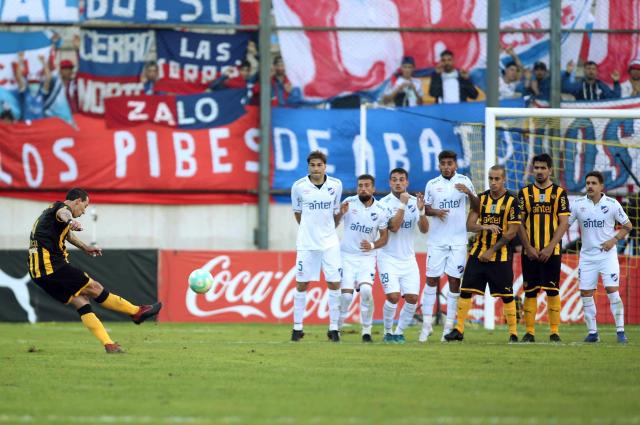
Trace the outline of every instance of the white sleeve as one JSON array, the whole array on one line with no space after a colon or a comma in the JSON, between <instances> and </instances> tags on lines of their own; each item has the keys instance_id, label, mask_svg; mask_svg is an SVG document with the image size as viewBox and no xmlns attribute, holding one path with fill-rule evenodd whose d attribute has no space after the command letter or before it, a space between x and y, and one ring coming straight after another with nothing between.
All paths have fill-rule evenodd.
<instances>
[{"instance_id":1,"label":"white sleeve","mask_svg":"<svg viewBox=\"0 0 640 425\"><path fill-rule=\"evenodd\" d=\"M617 200L616 203L615 220L619 223L623 225L630 221L629 220L629 219L623 208L620 203Z\"/></svg>"},{"instance_id":2,"label":"white sleeve","mask_svg":"<svg viewBox=\"0 0 640 425\"><path fill-rule=\"evenodd\" d=\"M341 181L338 181L338 185L337 185L334 197L334 203L333 208L334 214L336 214L340 212L342 193L342 185Z\"/></svg>"},{"instance_id":3,"label":"white sleeve","mask_svg":"<svg viewBox=\"0 0 640 425\"><path fill-rule=\"evenodd\" d=\"M425 205L429 205L429 206L433 205L433 197L431 191L431 187L430 182L427 182L425 189L424 197Z\"/></svg>"},{"instance_id":4,"label":"white sleeve","mask_svg":"<svg viewBox=\"0 0 640 425\"><path fill-rule=\"evenodd\" d=\"M469 183L466 185L470 190L473 194L475 196L477 196L474 186L471 180L472 179L467 179L467 183Z\"/></svg>"},{"instance_id":5,"label":"white sleeve","mask_svg":"<svg viewBox=\"0 0 640 425\"><path fill-rule=\"evenodd\" d=\"M378 228L382 230L387 228L389 219L386 209L382 208L380 208L381 213L381 217L379 219L379 223Z\"/></svg>"},{"instance_id":6,"label":"white sleeve","mask_svg":"<svg viewBox=\"0 0 640 425\"><path fill-rule=\"evenodd\" d=\"M302 210L302 201L299 195L297 188L298 185L294 184L291 190L291 196L292 208L294 212L301 212Z\"/></svg>"},{"instance_id":7,"label":"white sleeve","mask_svg":"<svg viewBox=\"0 0 640 425\"><path fill-rule=\"evenodd\" d=\"M420 79L414 79L413 83L417 93L420 98L424 97L423 87Z\"/></svg>"},{"instance_id":8,"label":"white sleeve","mask_svg":"<svg viewBox=\"0 0 640 425\"><path fill-rule=\"evenodd\" d=\"M577 214L575 210L575 202L571 202L573 203L570 203L570 213L568 221L569 226L571 226L577 219Z\"/></svg>"}]
</instances>

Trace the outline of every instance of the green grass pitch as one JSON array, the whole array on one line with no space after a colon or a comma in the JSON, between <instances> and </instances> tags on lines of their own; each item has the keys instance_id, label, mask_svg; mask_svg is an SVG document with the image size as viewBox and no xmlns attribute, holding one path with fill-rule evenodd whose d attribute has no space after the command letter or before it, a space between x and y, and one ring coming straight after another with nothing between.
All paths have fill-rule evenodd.
<instances>
[{"instance_id":1,"label":"green grass pitch","mask_svg":"<svg viewBox=\"0 0 640 425\"><path fill-rule=\"evenodd\" d=\"M146 323L139 327L125 323L106 323L111 334L128 352L122 355L107 355L80 323L0 324L0 424L355 424L439 424L443 425L522 424L640 424L640 327L627 327L628 346L616 345L614 328L600 327L602 342L593 346L580 343L586 332L583 325L561 327L563 343L507 344L507 331L502 327L491 333L473 326L467 328L464 343L440 344L438 327L429 344L417 344L417 327L409 328L406 345L382 345L379 325L372 345L361 344L358 326L344 334L342 344L327 343L325 326L307 326L303 342L289 343L290 325L219 325ZM537 339L547 341L546 325L539 325Z\"/></svg>"}]
</instances>

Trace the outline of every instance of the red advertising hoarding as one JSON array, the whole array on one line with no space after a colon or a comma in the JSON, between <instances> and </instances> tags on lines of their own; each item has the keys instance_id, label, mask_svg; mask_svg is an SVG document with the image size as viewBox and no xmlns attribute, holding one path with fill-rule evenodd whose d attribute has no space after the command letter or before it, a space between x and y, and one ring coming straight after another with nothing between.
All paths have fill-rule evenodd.
<instances>
[{"instance_id":1,"label":"red advertising hoarding","mask_svg":"<svg viewBox=\"0 0 640 425\"><path fill-rule=\"evenodd\" d=\"M167 322L239 322L292 323L293 293L295 289L295 252L255 251L165 251L160 251L158 297L165 304L158 319ZM578 289L577 255L563 255L561 293L563 303L560 319L566 323L582 323L582 305ZM640 294L637 287L639 257L621 257L621 294L625 305L627 323L640 323ZM305 318L305 323L328 324L328 297L326 283L312 283L308 291ZM196 268L203 268L210 271L214 280L212 288L203 296L188 290L187 276ZM598 319L599 323L612 323L607 296L600 290L597 297ZM384 295L377 277L374 289L375 311L373 320L381 320ZM517 254L514 260L515 281L514 289L518 295L522 295L522 277L520 269L520 258ZM476 296L470 314L470 320L481 320L483 316L483 298ZM539 299L538 320L546 320L546 309L545 294L541 293ZM360 318L357 293L348 320L357 322ZM420 253L417 260L423 277L425 272L425 253ZM499 301L496 307L496 320L503 323L501 305ZM443 284L440 303L446 311L446 288Z\"/></svg>"}]
</instances>

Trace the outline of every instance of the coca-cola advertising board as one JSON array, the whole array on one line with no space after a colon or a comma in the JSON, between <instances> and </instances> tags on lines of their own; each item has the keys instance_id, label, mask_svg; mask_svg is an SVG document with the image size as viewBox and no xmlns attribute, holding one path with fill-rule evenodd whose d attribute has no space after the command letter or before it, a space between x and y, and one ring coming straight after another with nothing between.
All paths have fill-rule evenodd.
<instances>
[{"instance_id":1,"label":"coca-cola advertising board","mask_svg":"<svg viewBox=\"0 0 640 425\"><path fill-rule=\"evenodd\" d=\"M292 323L293 297L295 289L295 252L257 251L186 251L162 250L159 256L159 280L158 295L164 306L159 316L159 321L172 322L241 322ZM578 288L577 255L564 255L560 290L563 302L560 320L571 323L582 322L582 305ZM637 287L638 275L638 257L621 257L620 290L625 306L627 323L640 323L640 293ZM320 283L312 283L308 289L305 316L305 324L328 324L328 296L326 283L323 279ZM212 287L206 294L198 295L188 288L187 278L195 268L202 268L211 272L214 282ZM599 323L612 323L607 298L600 288L601 295L597 296L598 318ZM382 320L382 306L384 302L384 295L377 276L374 285L375 320ZM519 253L514 256L514 289L517 295L522 295L522 279ZM484 298L476 296L469 315L470 320L482 320ZM359 322L359 299L356 293L347 321ZM539 296L537 320L546 320L546 298L543 291ZM441 282L440 306L446 312L446 296L448 289L443 278ZM418 253L417 258L421 276L425 276L425 253ZM497 323L503 322L501 303L497 302L495 311Z\"/></svg>"}]
</instances>

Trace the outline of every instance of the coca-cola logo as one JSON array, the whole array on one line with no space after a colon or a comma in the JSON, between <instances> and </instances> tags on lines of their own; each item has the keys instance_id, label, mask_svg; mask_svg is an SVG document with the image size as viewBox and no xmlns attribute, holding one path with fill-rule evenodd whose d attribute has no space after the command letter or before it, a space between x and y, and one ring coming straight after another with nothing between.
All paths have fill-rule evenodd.
<instances>
[{"instance_id":1,"label":"coca-cola logo","mask_svg":"<svg viewBox=\"0 0 640 425\"><path fill-rule=\"evenodd\" d=\"M213 278L213 285L207 293L199 295L185 287L185 299L188 312L197 317L208 317L226 314L237 314L244 318L250 317L284 319L292 317L293 311L293 295L296 290L295 281L296 269L294 265L286 269L252 271L248 270L234 270L230 255L218 255L199 267L210 272ZM314 314L320 319L327 319L329 315L327 286L311 286L307 292L307 301L305 309L305 318ZM350 314L354 314L358 303L354 302Z\"/></svg>"}]
</instances>

